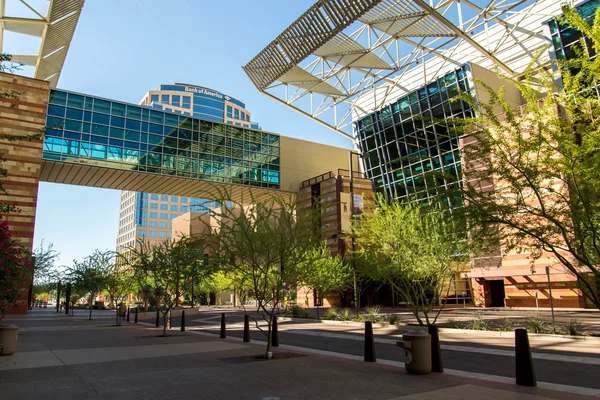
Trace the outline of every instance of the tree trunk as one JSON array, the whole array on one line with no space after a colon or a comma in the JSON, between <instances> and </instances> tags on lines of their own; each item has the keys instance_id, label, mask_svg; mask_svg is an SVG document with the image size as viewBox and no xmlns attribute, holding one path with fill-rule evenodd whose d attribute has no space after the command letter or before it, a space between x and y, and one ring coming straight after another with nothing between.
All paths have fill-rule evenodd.
<instances>
[{"instance_id":1,"label":"tree trunk","mask_svg":"<svg viewBox=\"0 0 600 400\"><path fill-rule=\"evenodd\" d=\"M265 357L266 359L270 359L269 356L270 351L271 353L271 346L272 330L273 316L271 313L269 316L268 326L267 341L267 345Z\"/></svg>"},{"instance_id":2,"label":"tree trunk","mask_svg":"<svg viewBox=\"0 0 600 400\"><path fill-rule=\"evenodd\" d=\"M116 310L116 326L119 326L119 307L117 307Z\"/></svg>"},{"instance_id":3,"label":"tree trunk","mask_svg":"<svg viewBox=\"0 0 600 400\"><path fill-rule=\"evenodd\" d=\"M168 311L165 311L163 315L163 331L162 336L165 337L167 336L167 332L168 315Z\"/></svg>"},{"instance_id":4,"label":"tree trunk","mask_svg":"<svg viewBox=\"0 0 600 400\"><path fill-rule=\"evenodd\" d=\"M319 306L319 301L317 304L317 319L320 319Z\"/></svg>"}]
</instances>

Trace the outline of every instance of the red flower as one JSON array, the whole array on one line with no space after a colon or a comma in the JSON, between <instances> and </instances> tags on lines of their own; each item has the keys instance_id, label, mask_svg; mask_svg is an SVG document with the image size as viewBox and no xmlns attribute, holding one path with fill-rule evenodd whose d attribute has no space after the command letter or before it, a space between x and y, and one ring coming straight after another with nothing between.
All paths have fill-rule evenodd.
<instances>
[{"instance_id":1,"label":"red flower","mask_svg":"<svg viewBox=\"0 0 600 400\"><path fill-rule=\"evenodd\" d=\"M3 270L4 274L8 274L10 273L10 269L7 267L6 266Z\"/></svg>"}]
</instances>

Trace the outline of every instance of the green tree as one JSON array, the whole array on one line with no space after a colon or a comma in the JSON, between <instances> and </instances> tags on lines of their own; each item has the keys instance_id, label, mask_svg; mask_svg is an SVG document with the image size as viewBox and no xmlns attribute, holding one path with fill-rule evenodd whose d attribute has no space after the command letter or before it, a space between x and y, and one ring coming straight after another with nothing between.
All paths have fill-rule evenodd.
<instances>
[{"instance_id":1,"label":"green tree","mask_svg":"<svg viewBox=\"0 0 600 400\"><path fill-rule=\"evenodd\" d=\"M582 32L590 46L580 46L576 52L577 58L567 61L553 60L554 65L562 75L562 87L558 85L552 73L537 69L533 63L522 80L503 77L519 90L526 103L521 109L517 110L504 98L504 89L496 92L488 88L490 99L489 104L479 104L478 118L464 121L461 133L469 133L473 142L464 148L463 155L464 187L461 194L466 202L469 223L477 229L477 234L505 251L529 252L532 262L542 256L553 256L576 277L584 295L600 309L600 298L597 287L600 277L600 196L600 102L597 92L597 84L600 80L600 57L589 57L600 52L600 7L596 13L594 25L590 25L581 18L573 8L565 6L563 22ZM552 93L541 98L541 93ZM464 95L463 100L473 101Z\"/></svg>"},{"instance_id":2,"label":"green tree","mask_svg":"<svg viewBox=\"0 0 600 400\"><path fill-rule=\"evenodd\" d=\"M171 311L185 295L189 294L194 279L202 280L207 278L212 272L202 259L203 250L210 244L206 236L193 236L167 240L159 243L150 243L140 240L137 247L131 248L126 264L131 266L141 287L152 287L150 298L154 297L155 304L162 314L163 322L163 329L162 336L167 336L168 321Z\"/></svg>"},{"instance_id":3,"label":"green tree","mask_svg":"<svg viewBox=\"0 0 600 400\"><path fill-rule=\"evenodd\" d=\"M253 318L257 327L267 337L266 358L271 358L272 323L282 301L286 286L296 286L297 270L300 263L307 257L307 252L315 245L314 224L313 214L297 207L295 198L288 199L274 196L264 199L248 198L249 204L237 203L227 196L220 203L225 206L212 210L213 218L217 225L214 229L218 239L219 246L215 254L222 268L236 272L237 278L242 282L250 282L256 303L256 311L266 324L266 330L260 326L257 319Z\"/></svg>"},{"instance_id":4,"label":"green tree","mask_svg":"<svg viewBox=\"0 0 600 400\"><path fill-rule=\"evenodd\" d=\"M456 221L451 220L450 213L434 206L424 206L413 203L387 202L382 195L375 195L375 211L363 213L353 225L352 229L357 238L360 272L375 281L390 283L395 291L410 308L419 323L423 325L422 315L427 325L435 322L443 306L443 290L453 278L457 265L469 258L466 249L466 241L454 233L453 225ZM437 305L441 305L436 314L431 315Z\"/></svg>"},{"instance_id":5,"label":"green tree","mask_svg":"<svg viewBox=\"0 0 600 400\"><path fill-rule=\"evenodd\" d=\"M34 284L39 285L54 280L56 277L54 271L55 263L59 255L59 254L54 248L52 243L49 243L47 247L44 247L44 240L40 244L39 248L35 249L33 256L34 256Z\"/></svg>"},{"instance_id":6,"label":"green tree","mask_svg":"<svg viewBox=\"0 0 600 400\"><path fill-rule=\"evenodd\" d=\"M86 291L89 297L89 320L92 319L93 302L96 295L106 288L106 282L108 274L114 267L114 253L111 251L103 251L95 249L92 254L81 260L73 260L73 266L67 268L66 274L67 280L71 282L76 289Z\"/></svg>"},{"instance_id":7,"label":"green tree","mask_svg":"<svg viewBox=\"0 0 600 400\"><path fill-rule=\"evenodd\" d=\"M324 296L328 293L333 291L342 292L351 287L353 282L352 268L342 260L340 256L333 257L330 252L325 243L323 243L307 252L307 258L300 263L298 267L298 285L308 288L313 291L318 300L317 303L317 318L319 318L319 308Z\"/></svg>"},{"instance_id":8,"label":"green tree","mask_svg":"<svg viewBox=\"0 0 600 400\"><path fill-rule=\"evenodd\" d=\"M133 268L126 266L118 266L114 265L106 274L105 282L106 290L113 304L116 308L116 326L120 326L119 317L119 310L118 308L123 301L134 289L136 283Z\"/></svg>"}]
</instances>

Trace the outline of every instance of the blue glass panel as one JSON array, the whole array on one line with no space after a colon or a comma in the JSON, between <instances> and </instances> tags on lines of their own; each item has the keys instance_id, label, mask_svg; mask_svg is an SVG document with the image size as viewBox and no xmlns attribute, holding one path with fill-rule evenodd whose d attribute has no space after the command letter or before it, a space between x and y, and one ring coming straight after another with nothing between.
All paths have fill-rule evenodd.
<instances>
[{"instance_id":1,"label":"blue glass panel","mask_svg":"<svg viewBox=\"0 0 600 400\"><path fill-rule=\"evenodd\" d=\"M126 108L124 104L120 103L113 102L112 105L112 110L111 114L114 116L124 117L125 115L125 110Z\"/></svg>"},{"instance_id":2,"label":"blue glass panel","mask_svg":"<svg viewBox=\"0 0 600 400\"><path fill-rule=\"evenodd\" d=\"M125 125L125 120L124 118L112 116L110 121L110 125L116 127L123 128Z\"/></svg>"},{"instance_id":3,"label":"blue glass panel","mask_svg":"<svg viewBox=\"0 0 600 400\"><path fill-rule=\"evenodd\" d=\"M165 114L165 125L173 127L177 127L179 122L178 120L178 116L177 115L169 114Z\"/></svg>"},{"instance_id":4,"label":"blue glass panel","mask_svg":"<svg viewBox=\"0 0 600 400\"><path fill-rule=\"evenodd\" d=\"M139 150L139 144L137 143L125 141L124 143L124 147L127 148L137 150Z\"/></svg>"},{"instance_id":5,"label":"blue glass panel","mask_svg":"<svg viewBox=\"0 0 600 400\"><path fill-rule=\"evenodd\" d=\"M120 139L124 138L124 130L119 128L112 128L111 126L110 131L110 133L109 134L111 138L116 138Z\"/></svg>"},{"instance_id":6,"label":"blue glass panel","mask_svg":"<svg viewBox=\"0 0 600 400\"><path fill-rule=\"evenodd\" d=\"M65 139L68 139L81 140L82 136L80 133L65 131L64 134ZM47 136L51 130L47 130L46 133Z\"/></svg>"},{"instance_id":7,"label":"blue glass panel","mask_svg":"<svg viewBox=\"0 0 600 400\"><path fill-rule=\"evenodd\" d=\"M46 126L49 127L57 129L61 129L64 125L64 121L62 118L52 117L50 117L50 116L46 118Z\"/></svg>"},{"instance_id":8,"label":"blue glass panel","mask_svg":"<svg viewBox=\"0 0 600 400\"><path fill-rule=\"evenodd\" d=\"M109 115L94 113L92 117L92 122L94 123L106 125L109 125L110 118Z\"/></svg>"},{"instance_id":9,"label":"blue glass panel","mask_svg":"<svg viewBox=\"0 0 600 400\"><path fill-rule=\"evenodd\" d=\"M121 160L122 158L122 149L118 147L114 147L110 146L108 148L108 159L111 160Z\"/></svg>"},{"instance_id":10,"label":"blue glass panel","mask_svg":"<svg viewBox=\"0 0 600 400\"><path fill-rule=\"evenodd\" d=\"M108 144L108 138L105 137L95 136L92 135L90 138L90 142L92 143L101 144Z\"/></svg>"},{"instance_id":11,"label":"blue glass panel","mask_svg":"<svg viewBox=\"0 0 600 400\"><path fill-rule=\"evenodd\" d=\"M81 110L71 108L67 108L66 113L66 117L70 119L77 120L83 120L83 111Z\"/></svg>"},{"instance_id":12,"label":"blue glass panel","mask_svg":"<svg viewBox=\"0 0 600 400\"><path fill-rule=\"evenodd\" d=\"M127 119L126 122L126 128L132 130L140 131L141 125L141 123L140 122L135 120Z\"/></svg>"},{"instance_id":13,"label":"blue glass panel","mask_svg":"<svg viewBox=\"0 0 600 400\"><path fill-rule=\"evenodd\" d=\"M89 157L91 152L91 146L89 143L81 142L80 145L80 155L83 157Z\"/></svg>"},{"instance_id":14,"label":"blue glass panel","mask_svg":"<svg viewBox=\"0 0 600 400\"><path fill-rule=\"evenodd\" d=\"M91 157L93 158L102 159L106 159L106 150L107 150L106 146L98 144L93 144L91 147Z\"/></svg>"},{"instance_id":15,"label":"blue glass panel","mask_svg":"<svg viewBox=\"0 0 600 400\"><path fill-rule=\"evenodd\" d=\"M92 118L92 113L88 111L84 111L83 121L84 120L86 122L91 122Z\"/></svg>"},{"instance_id":16,"label":"blue glass panel","mask_svg":"<svg viewBox=\"0 0 600 400\"><path fill-rule=\"evenodd\" d=\"M151 95L151 102L158 102L159 96L157 95Z\"/></svg>"},{"instance_id":17,"label":"blue glass panel","mask_svg":"<svg viewBox=\"0 0 600 400\"><path fill-rule=\"evenodd\" d=\"M124 142L121 140L113 139L109 139L109 145L119 147L123 147Z\"/></svg>"},{"instance_id":18,"label":"blue glass panel","mask_svg":"<svg viewBox=\"0 0 600 400\"><path fill-rule=\"evenodd\" d=\"M81 132L82 124L82 122L78 121L66 120L65 122L64 129L67 130L77 132Z\"/></svg>"},{"instance_id":19,"label":"blue glass panel","mask_svg":"<svg viewBox=\"0 0 600 400\"><path fill-rule=\"evenodd\" d=\"M65 107L54 105L49 105L48 110L48 115L59 117L64 117L65 115Z\"/></svg>"}]
</instances>

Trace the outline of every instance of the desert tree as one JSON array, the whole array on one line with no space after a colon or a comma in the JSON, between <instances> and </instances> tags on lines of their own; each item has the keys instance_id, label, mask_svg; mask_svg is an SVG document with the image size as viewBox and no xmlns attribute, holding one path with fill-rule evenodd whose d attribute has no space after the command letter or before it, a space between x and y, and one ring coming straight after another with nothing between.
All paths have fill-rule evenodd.
<instances>
[{"instance_id":1,"label":"desert tree","mask_svg":"<svg viewBox=\"0 0 600 400\"><path fill-rule=\"evenodd\" d=\"M86 292L88 296L89 314L89 320L92 319L93 302L96 295L106 289L107 276L114 267L115 261L114 252L107 250L102 250L96 249L88 256L80 260L73 260L73 265L66 268L65 279L78 289Z\"/></svg>"},{"instance_id":2,"label":"desert tree","mask_svg":"<svg viewBox=\"0 0 600 400\"><path fill-rule=\"evenodd\" d=\"M151 288L148 296L155 299L155 305L162 315L163 321L163 329L162 336L167 336L170 312L179 302L181 298L190 293L193 279L203 280L210 276L211 272L208 265L203 262L203 255L210 244L210 239L204 235L194 235L154 243L140 240L137 245L129 250L126 263L132 267L136 278L142 288L147 287Z\"/></svg>"},{"instance_id":3,"label":"desert tree","mask_svg":"<svg viewBox=\"0 0 600 400\"><path fill-rule=\"evenodd\" d=\"M541 258L555 259L569 272L575 276L583 294L596 306L600 308L600 298L597 287L600 277L600 196L600 101L598 95L598 83L600 79L600 58L592 56L600 51L600 8L596 11L595 22L589 25L574 9L565 5L559 23L568 25L583 35L579 45L573 45L575 58L568 60L552 60L555 73L537 68L534 62L525 72L523 79L503 78L519 90L526 104L517 110L506 98L504 89L494 91L483 82L477 82L489 92L490 102L477 104L473 99L463 95L462 99L470 102L479 109L477 117L456 123L464 135L463 160L464 185L459 194L467 206L467 219L481 238L493 242L504 252L527 253L532 263Z\"/></svg>"},{"instance_id":4,"label":"desert tree","mask_svg":"<svg viewBox=\"0 0 600 400\"><path fill-rule=\"evenodd\" d=\"M118 266L113 263L113 267L107 271L105 279L105 287L111 301L116 308L116 326L120 326L119 317L119 306L124 300L135 288L137 281L132 267L124 265Z\"/></svg>"},{"instance_id":5,"label":"desert tree","mask_svg":"<svg viewBox=\"0 0 600 400\"><path fill-rule=\"evenodd\" d=\"M444 289L453 278L461 264L468 261L466 233L458 217L459 212L450 213L450 209L434 205L425 205L415 201L389 202L381 195L376 195L373 210L362 214L352 225L353 232L357 238L360 273L377 282L388 282L400 298L407 304L420 325L427 324L434 324L444 304ZM439 307L436 314L435 307Z\"/></svg>"},{"instance_id":6,"label":"desert tree","mask_svg":"<svg viewBox=\"0 0 600 400\"><path fill-rule=\"evenodd\" d=\"M222 206L211 210L215 225L213 229L218 239L218 250L215 255L221 268L235 272L237 281L249 284L256 302L257 319L252 316L256 326L267 337L266 357L270 359L271 351L272 324L282 302L286 288L296 286L298 268L316 242L314 217L312 213L299 207L295 197L273 196L257 199L250 196L245 203L235 201L230 197L223 197L220 202ZM261 318L267 324L265 329L258 323Z\"/></svg>"}]
</instances>

